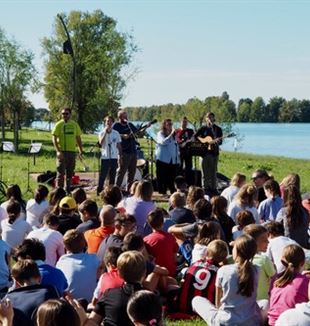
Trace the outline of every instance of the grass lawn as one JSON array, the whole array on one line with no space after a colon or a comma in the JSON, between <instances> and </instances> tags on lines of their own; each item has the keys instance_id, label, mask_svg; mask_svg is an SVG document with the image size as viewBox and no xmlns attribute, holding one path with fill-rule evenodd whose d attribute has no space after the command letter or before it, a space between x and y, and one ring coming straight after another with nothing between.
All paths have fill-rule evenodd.
<instances>
[{"instance_id":1,"label":"grass lawn","mask_svg":"<svg viewBox=\"0 0 310 326\"><path fill-rule=\"evenodd\" d=\"M19 153L16 154L3 152L0 157L0 166L2 166L2 180L8 184L15 183L19 184L24 192L27 190L27 176L28 164L29 162L30 172L34 172L41 173L48 170L55 171L55 152L52 145L51 136L49 132L30 129L21 129L20 136ZM298 173L301 177L301 182L302 192L310 191L310 160L292 159L282 157L266 156L228 152L221 152L219 163L219 171L230 178L236 172L243 172L249 179L254 170L258 168L264 168L277 179L276 180L281 181L284 176L292 172ZM85 154L85 161L91 171L98 171L98 165L99 149L95 146L98 138L94 135L83 135L82 137ZM28 155L27 151L32 141L44 143L42 149L36 160L36 164L34 166L33 157ZM83 171L83 164L77 159L76 171ZM142 139L141 144L147 157L147 145L146 140ZM30 177L30 186L33 191L36 186L36 181ZM6 140L12 140L13 136L11 132L6 132ZM26 199L32 196L31 192L24 195Z\"/></svg>"},{"instance_id":2,"label":"grass lawn","mask_svg":"<svg viewBox=\"0 0 310 326\"><path fill-rule=\"evenodd\" d=\"M201 319L197 319L197 320L190 321L186 320L182 321L167 321L167 325L170 326L188 326L186 325L195 326L204 326L208 325L202 320Z\"/></svg>"},{"instance_id":3,"label":"grass lawn","mask_svg":"<svg viewBox=\"0 0 310 326\"><path fill-rule=\"evenodd\" d=\"M32 173L36 172L41 173L48 170L55 171L55 152L52 145L51 136L49 132L30 129L22 129L20 136L19 152L15 154L3 152L0 156L0 165L2 168L2 180L8 184L15 183L20 184L25 199L32 197L32 192L25 193L27 188L28 164ZM258 168L264 168L279 181L289 173L295 172L299 174L301 178L301 182L302 192L310 191L310 160L290 159L281 157L256 155L226 152L220 152L219 171L230 178L236 172L243 172L249 179L253 171ZM97 138L95 135L83 135L82 138L85 155L85 161L92 171L98 171L98 164L99 150L96 146ZM43 146L41 151L36 160L36 164L34 165L33 157L26 153L32 141L42 142ZM167 325L171 326L202 325L206 325L206 323L198 319L193 321L167 321ZM148 145L144 139L141 143L147 159L147 149ZM33 191L36 187L36 181L30 177L30 186ZM76 171L83 171L83 165L77 160ZM12 133L7 131L6 140L12 140Z\"/></svg>"}]
</instances>

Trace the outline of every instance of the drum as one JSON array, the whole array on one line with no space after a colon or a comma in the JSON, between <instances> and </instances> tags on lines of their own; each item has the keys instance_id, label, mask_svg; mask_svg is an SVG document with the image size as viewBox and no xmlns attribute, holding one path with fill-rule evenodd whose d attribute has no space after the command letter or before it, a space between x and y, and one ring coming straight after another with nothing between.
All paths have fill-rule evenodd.
<instances>
[{"instance_id":1,"label":"drum","mask_svg":"<svg viewBox=\"0 0 310 326\"><path fill-rule=\"evenodd\" d=\"M143 179L142 176L141 170L138 168L136 168L135 176L134 177L134 181L141 181ZM127 185L128 172L126 172L125 177L124 175L123 181L121 185L122 190L123 189L126 189Z\"/></svg>"},{"instance_id":2,"label":"drum","mask_svg":"<svg viewBox=\"0 0 310 326\"><path fill-rule=\"evenodd\" d=\"M137 165L135 165L139 168L143 168L146 162L144 155L144 153L139 146L137 149Z\"/></svg>"}]
</instances>

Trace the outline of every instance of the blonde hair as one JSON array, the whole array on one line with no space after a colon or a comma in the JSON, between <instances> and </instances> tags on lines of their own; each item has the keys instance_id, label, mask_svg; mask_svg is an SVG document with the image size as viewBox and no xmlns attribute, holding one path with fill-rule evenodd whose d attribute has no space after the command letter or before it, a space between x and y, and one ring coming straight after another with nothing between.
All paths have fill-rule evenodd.
<instances>
[{"instance_id":1,"label":"blonde hair","mask_svg":"<svg viewBox=\"0 0 310 326\"><path fill-rule=\"evenodd\" d=\"M186 195L184 193L178 192L174 192L170 197L170 201L173 206L178 207L184 207L186 203Z\"/></svg>"},{"instance_id":2,"label":"blonde hair","mask_svg":"<svg viewBox=\"0 0 310 326\"><path fill-rule=\"evenodd\" d=\"M246 177L245 175L238 172L234 174L231 180L230 185L235 186L240 188L245 181L246 181Z\"/></svg>"},{"instance_id":3,"label":"blonde hair","mask_svg":"<svg viewBox=\"0 0 310 326\"><path fill-rule=\"evenodd\" d=\"M146 273L146 262L144 257L143 254L138 251L133 250L131 251L127 251L121 254L117 260L117 266L118 272L121 278L123 278L125 282L134 283L139 283L145 275Z\"/></svg>"},{"instance_id":4,"label":"blonde hair","mask_svg":"<svg viewBox=\"0 0 310 326\"><path fill-rule=\"evenodd\" d=\"M246 184L244 185L243 185L237 194L235 198L237 198L235 200L240 204L242 208L255 206L254 202L255 202L257 195L257 191L255 187L251 184Z\"/></svg>"},{"instance_id":5,"label":"blonde hair","mask_svg":"<svg viewBox=\"0 0 310 326\"><path fill-rule=\"evenodd\" d=\"M222 240L221 240L217 239L219 240L214 240L209 243L207 247L207 257L212 259L214 263L220 263L226 259L229 253L228 247L226 243Z\"/></svg>"},{"instance_id":6,"label":"blonde hair","mask_svg":"<svg viewBox=\"0 0 310 326\"><path fill-rule=\"evenodd\" d=\"M284 177L280 184L281 187L285 188L289 186L295 186L299 191L300 189L300 176L298 174L294 173L291 173Z\"/></svg>"},{"instance_id":7,"label":"blonde hair","mask_svg":"<svg viewBox=\"0 0 310 326\"><path fill-rule=\"evenodd\" d=\"M300 267L304 264L305 260L305 254L303 248L298 245L293 244L285 247L283 250L281 261L282 263L285 267L285 271L280 274L278 279L273 284L277 287L283 287L290 283L294 278Z\"/></svg>"}]
</instances>

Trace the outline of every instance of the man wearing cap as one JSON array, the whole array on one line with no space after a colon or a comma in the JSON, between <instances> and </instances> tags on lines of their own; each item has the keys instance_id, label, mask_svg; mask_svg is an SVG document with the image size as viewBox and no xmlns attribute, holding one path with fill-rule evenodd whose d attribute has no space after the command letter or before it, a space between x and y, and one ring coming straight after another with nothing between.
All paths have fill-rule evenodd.
<instances>
[{"instance_id":1,"label":"man wearing cap","mask_svg":"<svg viewBox=\"0 0 310 326\"><path fill-rule=\"evenodd\" d=\"M79 217L79 216L76 212L77 205L75 200L71 197L67 196L63 198L62 199L59 204L60 213L59 218L59 224L58 231L64 236L65 232L71 229L75 229L78 225L82 223L82 222Z\"/></svg>"},{"instance_id":2,"label":"man wearing cap","mask_svg":"<svg viewBox=\"0 0 310 326\"><path fill-rule=\"evenodd\" d=\"M216 177L219 155L219 147L222 143L223 134L222 130L219 126L215 124L215 116L213 112L208 112L206 116L206 125L201 127L194 136L197 140L199 137L204 138L209 137L213 140L217 140L211 144L207 144L206 153L202 159L202 163L203 183L206 194L211 197L218 194L217 189L217 175Z\"/></svg>"},{"instance_id":3,"label":"man wearing cap","mask_svg":"<svg viewBox=\"0 0 310 326\"><path fill-rule=\"evenodd\" d=\"M53 129L52 134L52 139L54 147L56 151L57 162L57 166L56 187L64 188L64 177L66 174L66 191L70 194L71 179L74 174L75 164L76 149L76 145L78 145L79 153L81 156L83 151L82 152L81 130L79 126L75 121L71 120L71 108L64 108L62 111L62 119L56 123Z\"/></svg>"}]
</instances>

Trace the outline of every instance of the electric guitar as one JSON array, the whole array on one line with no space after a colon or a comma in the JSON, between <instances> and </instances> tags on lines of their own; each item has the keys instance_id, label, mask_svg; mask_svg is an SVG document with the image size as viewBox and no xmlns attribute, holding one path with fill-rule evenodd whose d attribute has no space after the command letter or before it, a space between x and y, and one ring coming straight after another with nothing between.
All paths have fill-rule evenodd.
<instances>
[{"instance_id":1,"label":"electric guitar","mask_svg":"<svg viewBox=\"0 0 310 326\"><path fill-rule=\"evenodd\" d=\"M233 137L237 135L234 133L230 133L228 134L214 139L210 136L202 137L197 137L198 140L203 144L208 145L208 150L211 150L211 145L216 143L223 139Z\"/></svg>"}]
</instances>

